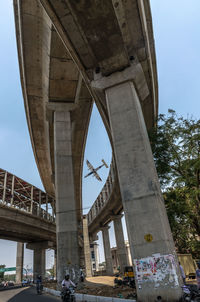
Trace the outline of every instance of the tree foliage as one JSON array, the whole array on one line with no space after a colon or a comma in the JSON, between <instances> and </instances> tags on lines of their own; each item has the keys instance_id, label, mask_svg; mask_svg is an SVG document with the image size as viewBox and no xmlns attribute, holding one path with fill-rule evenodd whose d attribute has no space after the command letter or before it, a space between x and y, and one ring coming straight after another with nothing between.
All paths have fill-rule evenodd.
<instances>
[{"instance_id":1,"label":"tree foliage","mask_svg":"<svg viewBox=\"0 0 200 302\"><path fill-rule=\"evenodd\" d=\"M175 242L179 252L192 252L196 257L200 248L200 244L199 240L200 236L200 120L196 120L190 116L190 118L178 117L174 110L169 110L167 115L160 115L158 121L156 129L153 129L149 135L153 153L158 174L164 194L167 211Z\"/></svg>"},{"instance_id":2,"label":"tree foliage","mask_svg":"<svg viewBox=\"0 0 200 302\"><path fill-rule=\"evenodd\" d=\"M3 280L4 278L4 272L0 272L0 280ZM5 268L6 266L7 265L2 265L1 263L0 268Z\"/></svg>"}]
</instances>

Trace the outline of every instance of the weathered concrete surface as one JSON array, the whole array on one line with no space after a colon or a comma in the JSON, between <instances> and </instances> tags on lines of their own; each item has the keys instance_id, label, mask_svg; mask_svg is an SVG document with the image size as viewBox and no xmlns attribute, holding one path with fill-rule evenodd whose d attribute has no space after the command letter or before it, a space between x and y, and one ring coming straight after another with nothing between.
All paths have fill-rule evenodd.
<instances>
[{"instance_id":1,"label":"weathered concrete surface","mask_svg":"<svg viewBox=\"0 0 200 302\"><path fill-rule=\"evenodd\" d=\"M104 251L106 266L106 272L108 276L111 275L113 275L113 271L112 258L110 245L109 232L109 228L110 227L106 226L101 229L102 230L103 242L104 247Z\"/></svg>"},{"instance_id":2,"label":"weathered concrete surface","mask_svg":"<svg viewBox=\"0 0 200 302\"><path fill-rule=\"evenodd\" d=\"M72 146L71 115L70 111L54 111L54 140L55 152L54 150L55 158L55 177L56 199L56 225L57 247L57 275L58 285L62 282L63 278L66 274L70 274L70 278L75 281L78 281L79 266L80 259L78 241L78 227L75 196L74 189L73 162L72 164Z\"/></svg>"},{"instance_id":3,"label":"weathered concrete surface","mask_svg":"<svg viewBox=\"0 0 200 302\"><path fill-rule=\"evenodd\" d=\"M43 183L48 193L55 195L54 182L53 127L50 122L46 121L46 103L51 102L74 102L78 100L78 110L74 113L73 152L75 186L77 204L81 205L81 178L82 158L85 141L85 134L87 130L91 107L91 94L95 100L100 111L110 137L110 130L109 121L105 98L101 92L90 87L90 81L94 79L95 71L107 75L127 67L134 61L149 90L149 95L141 101L146 123L150 128L153 124L157 111L157 81L154 44L149 1L142 1L130 0L125 2L111 1L90 2L86 1L76 2L50 1L44 0L40 1L49 16L49 19L37 0L23 0L18 7L18 1L14 0L18 50L22 84L29 129L37 163ZM79 70L86 85L82 83L80 91ZM52 26L52 22L56 30Z\"/></svg>"},{"instance_id":4,"label":"weathered concrete surface","mask_svg":"<svg viewBox=\"0 0 200 302\"><path fill-rule=\"evenodd\" d=\"M123 232L122 221L121 222L122 215L117 215L113 217L113 219L114 229L116 242L117 250L117 255L119 262L120 268L120 270L123 274L124 270L124 267L128 265L128 261L127 256L125 243L124 236Z\"/></svg>"},{"instance_id":5,"label":"weathered concrete surface","mask_svg":"<svg viewBox=\"0 0 200 302\"><path fill-rule=\"evenodd\" d=\"M45 277L45 249L39 248L37 247L33 252L33 280L36 281L37 277L39 276L43 277L42 278L43 281Z\"/></svg>"},{"instance_id":6,"label":"weathered concrete surface","mask_svg":"<svg viewBox=\"0 0 200 302\"><path fill-rule=\"evenodd\" d=\"M37 0L24 0L19 2L14 0L14 4L18 53L19 59L21 80L24 98L26 112L30 135L36 161L45 189L50 195L55 196L55 189L54 185L55 179L53 117L53 110L49 110L48 104L67 104L76 103L76 109L72 114L72 150L75 190L75 194L77 206L77 216L79 221L81 221L82 187L82 177L81 179L83 155L87 131L92 105L92 100L90 95L75 64L66 50L57 34L53 28L50 20Z\"/></svg>"},{"instance_id":7,"label":"weathered concrete surface","mask_svg":"<svg viewBox=\"0 0 200 302\"><path fill-rule=\"evenodd\" d=\"M85 265L85 269L86 277L90 277L92 276L91 261L91 257L90 244L89 239L88 226L87 215L86 215L84 216L83 217L83 230L84 248Z\"/></svg>"},{"instance_id":8,"label":"weathered concrete surface","mask_svg":"<svg viewBox=\"0 0 200 302\"><path fill-rule=\"evenodd\" d=\"M0 204L0 221L1 219L0 227L0 234L1 239L5 239L17 241L26 242L44 241L48 240L56 243L56 232L55 223L48 221L21 210L4 205Z\"/></svg>"},{"instance_id":9,"label":"weathered concrete surface","mask_svg":"<svg viewBox=\"0 0 200 302\"><path fill-rule=\"evenodd\" d=\"M24 255L24 244L20 242L17 243L17 248L16 265L16 284L21 284L23 276L23 271Z\"/></svg>"},{"instance_id":10,"label":"weathered concrete surface","mask_svg":"<svg viewBox=\"0 0 200 302\"><path fill-rule=\"evenodd\" d=\"M66 162L73 174L77 220L77 227L81 220L81 175L85 140L91 108L91 94L99 109L110 138L115 154L122 198L130 237L130 244L135 253L134 257L144 257L156 251L156 245L159 252L173 252L173 245L168 227L164 231L167 221L156 180L154 183L154 170L151 165L147 169L151 175L149 179L145 169L149 159L144 152L144 159L138 156L137 148L143 151L148 145L148 139L145 133L144 120L148 128L152 127L157 113L157 80L154 44L150 9L148 0L106 1L83 1L24 0L20 1L14 0L15 6L16 28L22 83L29 129L36 159L43 183L48 193L55 195L55 175L61 173L55 169L54 154L54 143L55 137L53 133L54 124L52 107L57 103L62 108L63 104L78 105L73 111L71 116L72 124L72 161ZM105 87L96 85L101 79L112 80L112 74L117 74L120 80L122 74L125 81L132 80L138 96L137 102L141 104L134 107L134 94L129 95L131 88L126 86L128 92L124 93L125 87L115 81L113 85L118 85L123 92L110 88L104 94ZM153 213L155 219L152 229L149 214L142 210L147 198L133 193L133 187L143 184L144 180L144 192L147 188L148 204L151 213L153 206L158 206ZM137 234L134 228L138 226L130 220L133 208L140 209L137 221L141 223L143 215L147 220ZM153 234L153 241L144 252L141 248L144 243L144 235L149 226ZM159 220L162 231L160 235L154 234L155 226ZM118 214L122 209L122 205L118 205L119 198L117 198L117 207L113 214ZM106 214L102 211L103 218L109 219L110 213ZM149 297L149 289L140 291ZM143 139L137 147L138 135ZM121 144L125 146L124 150L120 150ZM39 2L43 5L44 10L39 6ZM116 113L110 112L114 108ZM137 203L135 197L140 198ZM109 101L106 103L106 94ZM138 166L142 169L141 175ZM144 119L142 123L142 110ZM71 237L67 239L70 244ZM96 222L93 229L97 228ZM164 243L159 242L160 238ZM74 197L72 203L74 207Z\"/></svg>"},{"instance_id":11,"label":"weathered concrete surface","mask_svg":"<svg viewBox=\"0 0 200 302\"><path fill-rule=\"evenodd\" d=\"M132 258L135 262L137 292L138 296L138 301L154 301L159 295L166 301L178 301L181 296L181 286L179 268L176 256L174 244L159 184L148 137L139 100L132 81L119 83L117 77L113 74L112 80L116 85L105 89L106 96L112 132L113 141L122 200L131 252ZM149 257L154 257L153 254L170 256L174 256L171 266L171 271L165 271L162 276L159 274L159 281L155 281L151 278L145 279L141 277L142 271L139 272L140 261L149 261ZM146 239L149 234L150 240Z\"/></svg>"}]
</instances>

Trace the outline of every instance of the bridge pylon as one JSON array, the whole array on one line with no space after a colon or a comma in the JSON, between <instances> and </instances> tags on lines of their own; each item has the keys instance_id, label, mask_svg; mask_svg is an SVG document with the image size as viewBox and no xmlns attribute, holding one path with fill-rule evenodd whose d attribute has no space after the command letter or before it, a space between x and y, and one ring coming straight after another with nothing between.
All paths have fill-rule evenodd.
<instances>
[{"instance_id":1,"label":"bridge pylon","mask_svg":"<svg viewBox=\"0 0 200 302\"><path fill-rule=\"evenodd\" d=\"M138 301L156 301L160 296L163 301L179 301L182 294L181 286L182 284L179 267L174 244L159 183L148 137L140 102L143 97L146 98L147 90L143 89L143 94L139 96L134 84L137 80L137 86L142 87L144 83L138 72L134 64L123 71L114 73L107 77L101 77L92 83L93 87L97 89L101 89L105 94L111 128L111 132L121 195L126 222L132 260L134 264Z\"/></svg>"}]
</instances>

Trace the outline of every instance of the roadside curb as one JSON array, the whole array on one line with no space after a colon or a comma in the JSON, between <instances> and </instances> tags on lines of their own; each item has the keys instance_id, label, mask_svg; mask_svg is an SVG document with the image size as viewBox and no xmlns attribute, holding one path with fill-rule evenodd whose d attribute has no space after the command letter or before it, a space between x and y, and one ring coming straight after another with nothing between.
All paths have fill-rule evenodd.
<instances>
[{"instance_id":1,"label":"roadside curb","mask_svg":"<svg viewBox=\"0 0 200 302\"><path fill-rule=\"evenodd\" d=\"M17 289L23 287L20 285L16 285L18 286L9 286L0 288L0 291L10 290L13 289Z\"/></svg>"},{"instance_id":2,"label":"roadside curb","mask_svg":"<svg viewBox=\"0 0 200 302\"><path fill-rule=\"evenodd\" d=\"M124 299L112 297L108 297L98 296L82 294L77 293L75 294L76 300L78 302L80 301L85 302L126 302L136 302L136 300L128 299ZM44 287L43 290L43 291L58 297L60 297L60 291L55 290Z\"/></svg>"}]
</instances>

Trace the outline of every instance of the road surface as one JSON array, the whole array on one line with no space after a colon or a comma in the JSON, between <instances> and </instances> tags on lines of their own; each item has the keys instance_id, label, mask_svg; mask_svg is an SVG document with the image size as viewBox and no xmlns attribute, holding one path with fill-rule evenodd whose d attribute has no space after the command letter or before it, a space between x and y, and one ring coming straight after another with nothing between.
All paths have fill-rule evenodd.
<instances>
[{"instance_id":1,"label":"road surface","mask_svg":"<svg viewBox=\"0 0 200 302\"><path fill-rule=\"evenodd\" d=\"M0 302L57 302L61 301L61 299L47 294L37 295L36 293L36 289L34 288L17 288L19 289L14 289L10 290L0 291Z\"/></svg>"}]
</instances>

